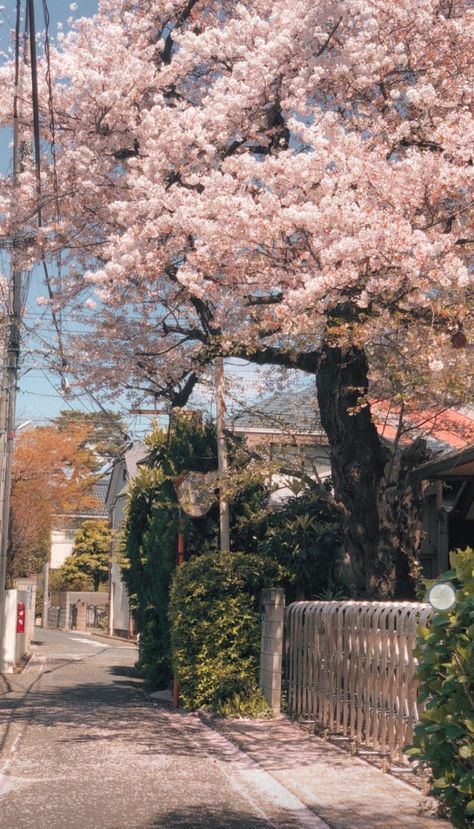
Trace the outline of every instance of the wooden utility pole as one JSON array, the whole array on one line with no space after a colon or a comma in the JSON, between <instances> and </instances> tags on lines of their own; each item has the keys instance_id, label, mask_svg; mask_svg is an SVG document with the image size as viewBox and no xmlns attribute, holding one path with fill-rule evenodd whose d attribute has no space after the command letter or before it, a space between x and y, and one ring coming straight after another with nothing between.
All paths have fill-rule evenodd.
<instances>
[{"instance_id":1,"label":"wooden utility pole","mask_svg":"<svg viewBox=\"0 0 474 829\"><path fill-rule=\"evenodd\" d=\"M221 551L226 552L230 550L229 509L229 504L228 497L226 493L228 465L226 441L225 440L225 401L224 378L224 362L223 357L218 357L215 362L216 413L217 446L218 458L219 484L220 526L220 545Z\"/></svg>"}]
</instances>

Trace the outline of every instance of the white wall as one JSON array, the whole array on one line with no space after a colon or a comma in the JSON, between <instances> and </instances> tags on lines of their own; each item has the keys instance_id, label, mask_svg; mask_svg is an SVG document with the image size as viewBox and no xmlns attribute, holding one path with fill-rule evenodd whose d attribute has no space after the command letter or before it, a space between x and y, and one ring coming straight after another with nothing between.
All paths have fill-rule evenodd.
<instances>
[{"instance_id":1,"label":"white wall","mask_svg":"<svg viewBox=\"0 0 474 829\"><path fill-rule=\"evenodd\" d=\"M51 532L51 554L50 565L52 569L59 568L64 562L67 557L71 554L74 544L77 528L63 528L59 529L53 529Z\"/></svg>"},{"instance_id":2,"label":"white wall","mask_svg":"<svg viewBox=\"0 0 474 829\"><path fill-rule=\"evenodd\" d=\"M113 630L122 631L128 631L130 623L130 616L128 594L127 588L121 579L121 571L118 563L112 563L112 570L113 609Z\"/></svg>"},{"instance_id":3,"label":"white wall","mask_svg":"<svg viewBox=\"0 0 474 829\"><path fill-rule=\"evenodd\" d=\"M110 631L130 631L131 618L128 593L126 586L122 580L121 569L116 560L113 560L111 568L111 586L112 595L111 597L112 615ZM126 498L125 494L119 494L116 499L111 512L111 522L113 530L118 533L123 523L126 504ZM114 559L118 552L119 540L116 535L113 542L113 551Z\"/></svg>"}]
</instances>

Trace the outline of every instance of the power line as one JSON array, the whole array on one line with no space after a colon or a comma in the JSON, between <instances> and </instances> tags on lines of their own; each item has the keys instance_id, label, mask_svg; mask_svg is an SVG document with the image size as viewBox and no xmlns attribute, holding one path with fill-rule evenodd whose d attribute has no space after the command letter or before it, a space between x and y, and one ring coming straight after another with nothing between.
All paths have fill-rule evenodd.
<instances>
[{"instance_id":1,"label":"power line","mask_svg":"<svg viewBox=\"0 0 474 829\"><path fill-rule=\"evenodd\" d=\"M27 15L29 30L29 34L31 69L33 121L34 146L36 179L37 183L37 220L39 229L43 226L42 209L41 167L40 144L40 121L38 87L38 78L34 5L34 0L27 0ZM61 362L60 372L64 389L67 383L64 372L68 364L63 346L61 322L60 317L56 312L54 301L55 297L44 251L41 258L46 287L51 305L51 316L58 340L58 351ZM45 23L48 29L48 40L46 54L49 76L49 83L51 83L50 67L48 63L49 57L49 13L44 2L43 7L46 12ZM59 216L59 201L56 205L58 219ZM53 105L51 97L50 106L50 118ZM55 197L57 197L57 179L56 182L56 190ZM52 164L55 165L55 153Z\"/></svg>"}]
</instances>

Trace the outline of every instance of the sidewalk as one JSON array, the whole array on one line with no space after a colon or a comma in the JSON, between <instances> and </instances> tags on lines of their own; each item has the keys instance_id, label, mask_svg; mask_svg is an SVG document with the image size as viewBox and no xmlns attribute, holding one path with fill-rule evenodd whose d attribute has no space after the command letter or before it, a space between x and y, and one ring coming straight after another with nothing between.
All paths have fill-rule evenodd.
<instances>
[{"instance_id":1,"label":"sidewalk","mask_svg":"<svg viewBox=\"0 0 474 829\"><path fill-rule=\"evenodd\" d=\"M261 767L328 824L331 829L452 829L450 823L435 816L436 802L413 787L388 774L384 774L372 765L310 734L297 724L287 719L265 720L219 720L203 716L204 721L216 731L242 750Z\"/></svg>"}]
</instances>

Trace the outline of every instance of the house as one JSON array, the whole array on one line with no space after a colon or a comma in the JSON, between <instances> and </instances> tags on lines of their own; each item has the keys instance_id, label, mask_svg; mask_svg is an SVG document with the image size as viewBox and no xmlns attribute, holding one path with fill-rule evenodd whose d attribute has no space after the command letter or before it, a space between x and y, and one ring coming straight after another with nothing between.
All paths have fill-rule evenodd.
<instances>
[{"instance_id":1,"label":"house","mask_svg":"<svg viewBox=\"0 0 474 829\"><path fill-rule=\"evenodd\" d=\"M113 535L109 588L109 633L126 637L130 636L133 631L133 620L130 612L127 588L121 577L121 569L118 561L119 533L123 524L129 484L138 473L138 463L146 457L146 447L140 443L136 443L115 459L112 469L110 479L105 498L106 509Z\"/></svg>"},{"instance_id":2,"label":"house","mask_svg":"<svg viewBox=\"0 0 474 829\"><path fill-rule=\"evenodd\" d=\"M278 464L283 468L288 468L288 474L272 474L272 480L276 488L271 498L271 504L277 504L289 497L291 491L288 486L292 469L322 480L329 477L331 473L328 440L320 421L314 387L309 387L301 391L276 394L258 401L251 406L241 410L226 424L228 431L245 439L246 448L266 461Z\"/></svg>"},{"instance_id":3,"label":"house","mask_svg":"<svg viewBox=\"0 0 474 829\"><path fill-rule=\"evenodd\" d=\"M424 437L433 457L412 473L415 479L423 481L424 510L423 515L423 538L420 557L424 578L436 578L449 568L449 551L458 547L474 546L474 408L468 406L457 409L441 409L437 411L418 410L408 413L401 443L406 444L417 435ZM383 403L376 406L379 431L382 437L390 443L398 432L399 412L395 406Z\"/></svg>"},{"instance_id":4,"label":"house","mask_svg":"<svg viewBox=\"0 0 474 829\"><path fill-rule=\"evenodd\" d=\"M435 578L449 567L448 552L458 547L474 546L474 407L436 411L414 410L405 415L402 430L400 426L400 409L385 400L372 404L372 411L380 437L389 446L403 448L419 436L424 437L434 458L413 473L423 484L424 507L423 518L424 535L420 558L424 577ZM244 437L248 448L268 460L273 460L289 468L295 467L315 478L326 479L331 473L328 440L321 425L314 387L308 387L305 391L277 394L259 401L250 408L237 413L229 427L235 433ZM272 478L279 486L271 501L276 504L289 497L288 479L280 475Z\"/></svg>"},{"instance_id":5,"label":"house","mask_svg":"<svg viewBox=\"0 0 474 829\"><path fill-rule=\"evenodd\" d=\"M415 473L425 484L424 538L422 549L422 561L425 577L434 578L449 568L448 551L458 548L474 547L474 443L467 446L439 454L432 460L422 465Z\"/></svg>"},{"instance_id":6,"label":"house","mask_svg":"<svg viewBox=\"0 0 474 829\"><path fill-rule=\"evenodd\" d=\"M51 569L59 568L72 552L76 534L86 520L108 519L108 514L105 502L109 479L104 477L92 485L90 494L95 503L89 507L82 507L80 511L63 514L57 514L53 516L53 528L51 532L51 541L50 564Z\"/></svg>"}]
</instances>

